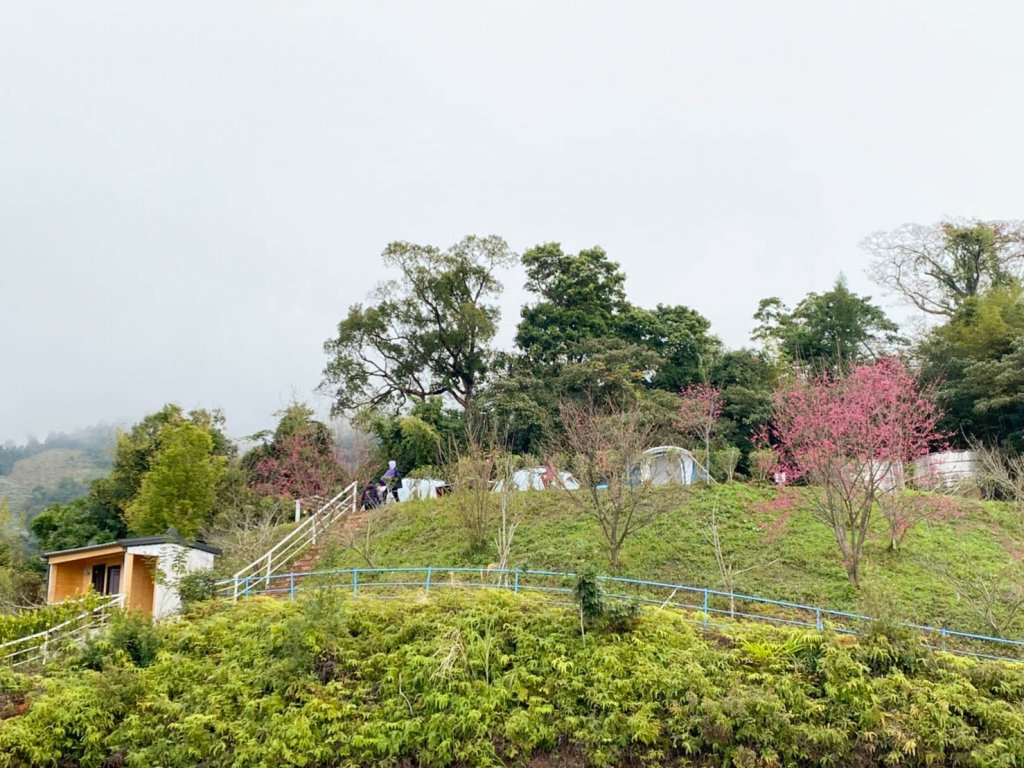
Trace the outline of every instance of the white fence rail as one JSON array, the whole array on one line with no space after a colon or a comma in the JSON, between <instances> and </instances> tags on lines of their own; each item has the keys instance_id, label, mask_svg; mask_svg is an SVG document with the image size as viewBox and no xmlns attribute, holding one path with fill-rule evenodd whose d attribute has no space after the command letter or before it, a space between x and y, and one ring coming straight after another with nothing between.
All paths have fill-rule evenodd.
<instances>
[{"instance_id":1,"label":"white fence rail","mask_svg":"<svg viewBox=\"0 0 1024 768\"><path fill-rule=\"evenodd\" d=\"M45 630L0 644L0 666L16 667L36 662L46 662L67 650L78 645L91 634L107 625L111 612L122 607L125 595L115 595L100 605Z\"/></svg>"},{"instance_id":2,"label":"white fence rail","mask_svg":"<svg viewBox=\"0 0 1024 768\"><path fill-rule=\"evenodd\" d=\"M353 482L309 516L265 554L234 574L232 578L232 598L237 599L239 592L239 584L258 584L269 581L276 572L286 567L311 546L317 543L318 536L322 536L330 527L347 513L355 512L358 503L357 484Z\"/></svg>"}]
</instances>

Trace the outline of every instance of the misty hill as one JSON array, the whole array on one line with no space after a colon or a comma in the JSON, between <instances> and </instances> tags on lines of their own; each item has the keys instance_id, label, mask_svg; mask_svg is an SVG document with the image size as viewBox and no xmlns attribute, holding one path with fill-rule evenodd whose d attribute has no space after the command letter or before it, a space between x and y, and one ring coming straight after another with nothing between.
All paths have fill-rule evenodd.
<instances>
[{"instance_id":1,"label":"misty hill","mask_svg":"<svg viewBox=\"0 0 1024 768\"><path fill-rule=\"evenodd\" d=\"M23 446L8 442L0 447L0 498L6 498L14 515L27 520L51 504L67 502L86 493L90 481L106 474L111 467L116 431L112 425L98 425L71 433L54 433L41 442L30 438Z\"/></svg>"}]
</instances>

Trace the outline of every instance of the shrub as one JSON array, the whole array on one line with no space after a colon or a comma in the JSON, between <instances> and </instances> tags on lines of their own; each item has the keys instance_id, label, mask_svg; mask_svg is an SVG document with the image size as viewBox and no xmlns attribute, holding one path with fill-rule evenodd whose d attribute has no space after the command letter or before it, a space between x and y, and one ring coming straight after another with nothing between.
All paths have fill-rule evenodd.
<instances>
[{"instance_id":1,"label":"shrub","mask_svg":"<svg viewBox=\"0 0 1024 768\"><path fill-rule=\"evenodd\" d=\"M713 454L713 460L714 470L717 478L725 482L730 482L734 479L737 467L741 457L741 453L740 449L734 446L726 446Z\"/></svg>"},{"instance_id":2,"label":"shrub","mask_svg":"<svg viewBox=\"0 0 1024 768\"><path fill-rule=\"evenodd\" d=\"M93 670L102 670L110 666L119 666L129 663L137 667L147 667L154 662L161 645L160 637L151 619L137 612L123 612L112 615L107 630L98 636L88 640L81 654L80 662L85 668Z\"/></svg>"},{"instance_id":3,"label":"shrub","mask_svg":"<svg viewBox=\"0 0 1024 768\"><path fill-rule=\"evenodd\" d=\"M215 594L215 577L212 569L205 569L184 574L177 582L177 587L182 603L183 610L188 611L198 604L213 598Z\"/></svg>"}]
</instances>

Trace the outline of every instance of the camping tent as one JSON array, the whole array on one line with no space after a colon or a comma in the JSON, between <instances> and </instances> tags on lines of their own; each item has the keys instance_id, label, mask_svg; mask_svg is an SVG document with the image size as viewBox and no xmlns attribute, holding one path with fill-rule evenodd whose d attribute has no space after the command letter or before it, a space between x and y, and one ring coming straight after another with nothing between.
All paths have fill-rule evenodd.
<instances>
[{"instance_id":1,"label":"camping tent","mask_svg":"<svg viewBox=\"0 0 1024 768\"><path fill-rule=\"evenodd\" d=\"M517 470L510 479L514 490L545 490L544 476L549 471L544 467L535 467L533 468ZM570 490L576 490L580 488L579 482L569 472L559 471L555 479L547 485L547 487L558 486ZM504 487L504 480L499 480L495 485L493 491L500 492Z\"/></svg>"},{"instance_id":2,"label":"camping tent","mask_svg":"<svg viewBox=\"0 0 1024 768\"><path fill-rule=\"evenodd\" d=\"M708 477L706 470L699 463L690 451L676 446L659 446L645 450L637 465L633 469L631 474L634 482L649 482L654 485L675 484L690 484L704 480Z\"/></svg>"}]
</instances>

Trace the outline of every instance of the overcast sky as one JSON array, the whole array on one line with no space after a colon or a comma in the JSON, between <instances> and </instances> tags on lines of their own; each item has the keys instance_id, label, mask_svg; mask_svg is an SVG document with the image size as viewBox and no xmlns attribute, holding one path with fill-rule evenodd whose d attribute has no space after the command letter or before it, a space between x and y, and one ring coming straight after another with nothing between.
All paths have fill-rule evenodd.
<instances>
[{"instance_id":1,"label":"overcast sky","mask_svg":"<svg viewBox=\"0 0 1024 768\"><path fill-rule=\"evenodd\" d=\"M387 241L401 239L445 246L470 233L503 235L517 251L553 239L574 250L600 243L625 268L634 303L686 303L711 318L714 331L730 346L746 345L758 299L776 294L791 304L808 292L826 290L841 270L859 292L879 294L866 279L859 240L872 231L954 215L1007 218L1024 216L1024 44L1024 3L924 2L438 2L35 2L0 0L0 440L71 429L99 421L132 421L166 403L223 408L236 437L273 424L272 414L294 395L328 406L312 394L324 363L322 344L345 313L380 278L379 255ZM501 340L508 343L523 299L520 274L508 275Z\"/></svg>"}]
</instances>

